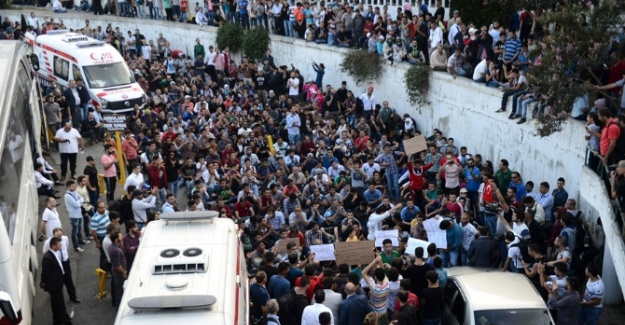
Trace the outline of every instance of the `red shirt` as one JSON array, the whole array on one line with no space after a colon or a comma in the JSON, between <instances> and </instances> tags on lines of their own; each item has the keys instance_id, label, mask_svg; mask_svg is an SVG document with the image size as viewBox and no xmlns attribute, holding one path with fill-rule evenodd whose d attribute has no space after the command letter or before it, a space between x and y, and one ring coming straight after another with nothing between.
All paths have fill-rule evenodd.
<instances>
[{"instance_id":1,"label":"red shirt","mask_svg":"<svg viewBox=\"0 0 625 325\"><path fill-rule=\"evenodd\" d=\"M149 164L147 170L148 168L148 173L150 184L153 187L158 186L156 187L162 188L169 189L166 171L164 165L158 168L152 164Z\"/></svg>"},{"instance_id":2,"label":"red shirt","mask_svg":"<svg viewBox=\"0 0 625 325\"><path fill-rule=\"evenodd\" d=\"M610 144L610 140L614 140L617 141L620 135L620 130L619 126L615 123L613 118L609 118L607 122L603 132L601 133L600 146L600 155L605 156L608 152Z\"/></svg>"},{"instance_id":3,"label":"red shirt","mask_svg":"<svg viewBox=\"0 0 625 325\"><path fill-rule=\"evenodd\" d=\"M314 153L316 150L315 144L313 141L309 141L307 144L305 141L303 141L300 146L300 154L302 157L302 158L306 157L308 153Z\"/></svg>"},{"instance_id":4,"label":"red shirt","mask_svg":"<svg viewBox=\"0 0 625 325\"><path fill-rule=\"evenodd\" d=\"M249 209L253 206L249 203L251 202L246 201L244 205L239 202L237 202L234 206L234 211L237 212L238 210L239 214L239 217L245 217L249 216Z\"/></svg>"},{"instance_id":5,"label":"red shirt","mask_svg":"<svg viewBox=\"0 0 625 325\"><path fill-rule=\"evenodd\" d=\"M419 308L419 300L415 293L409 292L408 293L408 297L407 302L412 305L418 310ZM394 306L394 310L395 312L399 312L401 306L399 300L400 299L397 299Z\"/></svg>"},{"instance_id":6,"label":"red shirt","mask_svg":"<svg viewBox=\"0 0 625 325\"><path fill-rule=\"evenodd\" d=\"M613 64L610 68L610 75L607 84L615 83L616 82L622 79L625 72L625 60L621 60ZM616 92L620 92L621 88L619 87L614 87L616 88L609 89L609 91Z\"/></svg>"},{"instance_id":7,"label":"red shirt","mask_svg":"<svg viewBox=\"0 0 625 325\"><path fill-rule=\"evenodd\" d=\"M408 164L408 168L410 180L410 190L422 190L424 186L424 178L423 174L432 167L432 163L422 166L418 169L413 168L413 164L409 162Z\"/></svg>"},{"instance_id":8,"label":"red shirt","mask_svg":"<svg viewBox=\"0 0 625 325\"><path fill-rule=\"evenodd\" d=\"M317 289L323 289L322 285L323 273L322 273L318 276L313 276L309 277L310 281L310 285L306 292L307 299L310 301L312 300L314 294ZM295 284L296 286L300 286L300 282L301 278L305 276L305 275L296 279Z\"/></svg>"}]
</instances>

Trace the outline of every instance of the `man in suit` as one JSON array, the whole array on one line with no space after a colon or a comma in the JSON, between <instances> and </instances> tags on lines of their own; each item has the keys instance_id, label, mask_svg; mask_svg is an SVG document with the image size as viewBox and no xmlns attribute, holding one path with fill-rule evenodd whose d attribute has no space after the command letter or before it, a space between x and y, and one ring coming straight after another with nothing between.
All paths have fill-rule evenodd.
<instances>
[{"instance_id":1,"label":"man in suit","mask_svg":"<svg viewBox=\"0 0 625 325\"><path fill-rule=\"evenodd\" d=\"M76 81L70 80L68 88L64 91L63 95L66 100L67 107L70 113L71 122L73 127L78 129L81 124L81 110L80 108L82 104L79 89L77 88Z\"/></svg>"},{"instance_id":2,"label":"man in suit","mask_svg":"<svg viewBox=\"0 0 625 325\"><path fill-rule=\"evenodd\" d=\"M73 282L70 263L69 259L69 255L67 250L69 246L69 241L68 237L63 235L63 230L59 227L55 227L52 232L52 237L44 242L43 249L43 254L50 250L49 245L51 239L56 237L61 239L61 248L58 252L61 256L61 260L64 273L64 283L71 301L77 304L82 302L78 298L76 294L76 290Z\"/></svg>"},{"instance_id":3,"label":"man in suit","mask_svg":"<svg viewBox=\"0 0 625 325\"><path fill-rule=\"evenodd\" d=\"M54 325L72 325L71 319L67 313L65 303L63 292L64 276L65 272L62 265L62 250L62 239L57 237L51 237L49 245L49 250L44 254L42 262L42 270L40 287L50 294L50 298Z\"/></svg>"},{"instance_id":4,"label":"man in suit","mask_svg":"<svg viewBox=\"0 0 625 325\"><path fill-rule=\"evenodd\" d=\"M480 237L471 242L468 252L468 265L478 267L494 267L498 262L497 249L497 245L495 241L489 237L489 231L487 227L481 225L478 229Z\"/></svg>"},{"instance_id":5,"label":"man in suit","mask_svg":"<svg viewBox=\"0 0 625 325\"><path fill-rule=\"evenodd\" d=\"M351 283L346 283L345 290L347 297L341 304L339 312L339 325L362 325L367 314L372 311L372 310L365 295L356 295L356 286Z\"/></svg>"}]
</instances>

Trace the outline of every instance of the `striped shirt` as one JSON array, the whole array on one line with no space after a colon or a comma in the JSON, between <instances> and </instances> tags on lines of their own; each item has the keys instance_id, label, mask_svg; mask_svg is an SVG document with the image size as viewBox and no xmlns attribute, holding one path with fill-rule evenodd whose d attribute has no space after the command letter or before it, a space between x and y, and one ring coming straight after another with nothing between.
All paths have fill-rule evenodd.
<instances>
[{"instance_id":1,"label":"striped shirt","mask_svg":"<svg viewBox=\"0 0 625 325\"><path fill-rule=\"evenodd\" d=\"M511 61L517 53L521 51L521 44L522 46L520 39L519 39L515 37L514 39L508 39L505 44L505 60L507 61Z\"/></svg>"},{"instance_id":2,"label":"striped shirt","mask_svg":"<svg viewBox=\"0 0 625 325\"><path fill-rule=\"evenodd\" d=\"M386 278L381 284L377 283L376 284L374 279L370 279L369 285L370 287L370 294L369 303L373 311L379 314L384 314L387 310L387 298L390 292L389 283Z\"/></svg>"},{"instance_id":3,"label":"striped shirt","mask_svg":"<svg viewBox=\"0 0 625 325\"><path fill-rule=\"evenodd\" d=\"M92 230L96 231L98 237L105 237L106 235L106 229L109 224L110 224L109 213L108 211L104 211L106 212L102 215L96 212L92 217L91 222L91 226Z\"/></svg>"}]
</instances>

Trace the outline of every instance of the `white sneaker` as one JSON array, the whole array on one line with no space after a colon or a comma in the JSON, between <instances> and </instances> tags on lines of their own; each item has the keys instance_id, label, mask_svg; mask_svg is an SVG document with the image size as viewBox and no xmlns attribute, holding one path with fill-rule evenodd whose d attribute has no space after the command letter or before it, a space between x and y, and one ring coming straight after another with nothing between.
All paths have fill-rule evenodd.
<instances>
[{"instance_id":1,"label":"white sneaker","mask_svg":"<svg viewBox=\"0 0 625 325\"><path fill-rule=\"evenodd\" d=\"M81 243L81 245L85 245L90 243L92 241L88 240L85 240L85 241Z\"/></svg>"},{"instance_id":2,"label":"white sneaker","mask_svg":"<svg viewBox=\"0 0 625 325\"><path fill-rule=\"evenodd\" d=\"M79 247L77 248L74 249L74 250L79 253L83 253L84 251L85 250Z\"/></svg>"}]
</instances>

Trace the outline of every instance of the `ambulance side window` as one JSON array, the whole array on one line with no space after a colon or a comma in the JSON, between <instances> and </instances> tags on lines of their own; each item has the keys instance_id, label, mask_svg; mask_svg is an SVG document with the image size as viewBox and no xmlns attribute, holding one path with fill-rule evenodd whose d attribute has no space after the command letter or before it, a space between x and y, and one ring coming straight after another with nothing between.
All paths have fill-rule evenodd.
<instances>
[{"instance_id":1,"label":"ambulance side window","mask_svg":"<svg viewBox=\"0 0 625 325\"><path fill-rule=\"evenodd\" d=\"M69 76L69 61L57 56L54 56L53 60L54 66L54 74L56 77L64 80L67 81Z\"/></svg>"},{"instance_id":2,"label":"ambulance side window","mask_svg":"<svg viewBox=\"0 0 625 325\"><path fill-rule=\"evenodd\" d=\"M74 64L72 65L73 69L73 80L79 81L77 80L83 80L80 70L77 65Z\"/></svg>"}]
</instances>

